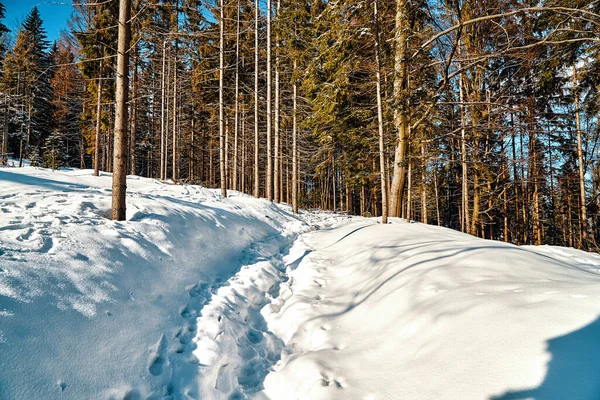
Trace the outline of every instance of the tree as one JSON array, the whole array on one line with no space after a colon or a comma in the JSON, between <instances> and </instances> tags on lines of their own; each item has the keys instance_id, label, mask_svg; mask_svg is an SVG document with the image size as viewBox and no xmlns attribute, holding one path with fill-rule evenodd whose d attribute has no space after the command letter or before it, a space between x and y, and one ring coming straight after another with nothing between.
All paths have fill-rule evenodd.
<instances>
[{"instance_id":1,"label":"tree","mask_svg":"<svg viewBox=\"0 0 600 400\"><path fill-rule=\"evenodd\" d=\"M115 139L114 168L112 190L112 216L113 220L121 221L126 219L126 192L127 158L128 107L129 73L129 53L131 34L131 0L120 0L119 7L119 19L118 42L117 65L116 98L116 109L114 133Z\"/></svg>"}]
</instances>

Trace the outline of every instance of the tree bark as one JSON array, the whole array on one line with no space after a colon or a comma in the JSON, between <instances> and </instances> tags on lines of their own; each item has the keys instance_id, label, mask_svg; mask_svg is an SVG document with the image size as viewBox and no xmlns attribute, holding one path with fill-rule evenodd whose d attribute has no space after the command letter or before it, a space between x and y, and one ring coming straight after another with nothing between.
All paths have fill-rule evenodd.
<instances>
[{"instance_id":1,"label":"tree bark","mask_svg":"<svg viewBox=\"0 0 600 400\"><path fill-rule=\"evenodd\" d=\"M94 161L94 176L99 176L100 164L100 148L101 126L102 95L102 79L103 81L102 71L103 63L101 59L99 69L99 75L97 87L97 100L96 121L95 138ZM102 54L102 46L100 51Z\"/></svg>"},{"instance_id":2,"label":"tree bark","mask_svg":"<svg viewBox=\"0 0 600 400\"><path fill-rule=\"evenodd\" d=\"M224 109L224 33L224 0L221 0L220 15L220 45L219 78L219 113L220 163L220 179L221 193L222 197L227 197L227 183L225 167L225 154Z\"/></svg>"},{"instance_id":3,"label":"tree bark","mask_svg":"<svg viewBox=\"0 0 600 400\"><path fill-rule=\"evenodd\" d=\"M294 80L293 87L293 96L292 127L292 205L294 214L298 214L298 154L297 131L297 84ZM298 61L294 60L294 73L296 73L297 67L297 62Z\"/></svg>"},{"instance_id":4,"label":"tree bark","mask_svg":"<svg viewBox=\"0 0 600 400\"><path fill-rule=\"evenodd\" d=\"M266 137L267 143L267 165L266 188L266 196L269 201L273 201L274 197L273 192L273 160L272 137L272 64L271 21L272 4L271 0L267 0L267 46L266 50L267 54L266 69L267 77L266 75L267 85L266 103L267 131Z\"/></svg>"},{"instance_id":5,"label":"tree bark","mask_svg":"<svg viewBox=\"0 0 600 400\"><path fill-rule=\"evenodd\" d=\"M281 178L280 173L281 169L280 158L281 157L280 150L280 84L279 61L279 43L277 35L276 38L275 71L275 104L274 127L274 201L278 203L281 201ZM281 0L277 0L277 4L276 17L279 13Z\"/></svg>"},{"instance_id":6,"label":"tree bark","mask_svg":"<svg viewBox=\"0 0 600 400\"><path fill-rule=\"evenodd\" d=\"M138 64L137 66L138 58L137 49L135 46L133 56L133 66L132 89L131 120L130 145L129 151L130 161L130 175L136 175L136 159L135 155L136 145L137 117L137 83L138 76L137 72Z\"/></svg>"},{"instance_id":7,"label":"tree bark","mask_svg":"<svg viewBox=\"0 0 600 400\"><path fill-rule=\"evenodd\" d=\"M114 152L112 192L112 219L120 221L125 220L126 216L126 178L127 156L128 100L129 78L128 80L129 68L129 53L131 30L130 22L131 14L131 0L120 0L119 7L119 17L118 40L116 93L116 108L114 134Z\"/></svg>"},{"instance_id":8,"label":"tree bark","mask_svg":"<svg viewBox=\"0 0 600 400\"><path fill-rule=\"evenodd\" d=\"M238 146L239 124L239 73L240 51L240 1L238 0L237 3L237 13L236 36L236 57L235 66L236 64L235 73L235 104L234 127L234 141L233 164L233 169L231 186L232 190L238 190Z\"/></svg>"},{"instance_id":9,"label":"tree bark","mask_svg":"<svg viewBox=\"0 0 600 400\"><path fill-rule=\"evenodd\" d=\"M381 78L381 68L379 36L378 4L378 0L374 0L373 4L374 10L375 40L376 77L377 105L378 125L379 147L379 161L381 185L382 209L382 224L388 224L388 204L387 181L387 173L385 152L383 108L382 101Z\"/></svg>"},{"instance_id":10,"label":"tree bark","mask_svg":"<svg viewBox=\"0 0 600 400\"><path fill-rule=\"evenodd\" d=\"M579 171L580 203L580 218L581 240L581 247L586 249L588 242L587 210L586 203L585 172L583 152L581 126L579 99L579 94L576 89L578 82L577 70L575 66L573 66L573 77L575 92L575 110L576 124L577 146L578 163Z\"/></svg>"},{"instance_id":11,"label":"tree bark","mask_svg":"<svg viewBox=\"0 0 600 400\"><path fill-rule=\"evenodd\" d=\"M254 150L254 196L258 198L260 194L259 148L259 94L258 90L259 86L259 14L260 16L259 0L256 0L255 15L255 84L254 93L255 97L254 102L254 112L255 110L254 119L255 135Z\"/></svg>"},{"instance_id":12,"label":"tree bark","mask_svg":"<svg viewBox=\"0 0 600 400\"><path fill-rule=\"evenodd\" d=\"M160 180L166 180L166 166L165 168L166 160L166 125L165 116L166 84L166 51L167 43L165 39L163 42L162 69L161 84L161 136L160 159Z\"/></svg>"},{"instance_id":13,"label":"tree bark","mask_svg":"<svg viewBox=\"0 0 600 400\"><path fill-rule=\"evenodd\" d=\"M395 22L396 28L395 41L395 54L394 67L395 71L393 96L395 104L394 115L394 124L398 135L395 153L393 178L390 193L389 215L397 218L400 214L403 202L406 180L407 152L409 139L408 120L408 108L406 102L406 93L408 88L407 75L407 53L408 49L407 44L409 28L408 6L409 4L407 0L397 0Z\"/></svg>"}]
</instances>

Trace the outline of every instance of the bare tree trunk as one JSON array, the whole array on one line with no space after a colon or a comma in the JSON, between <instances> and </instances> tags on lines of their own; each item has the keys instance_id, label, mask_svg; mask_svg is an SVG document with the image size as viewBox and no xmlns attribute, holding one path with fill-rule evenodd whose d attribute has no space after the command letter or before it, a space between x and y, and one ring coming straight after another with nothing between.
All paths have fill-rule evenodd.
<instances>
[{"instance_id":1,"label":"bare tree trunk","mask_svg":"<svg viewBox=\"0 0 600 400\"><path fill-rule=\"evenodd\" d=\"M117 61L116 106L114 137L114 169L112 187L112 219L120 221L125 220L126 216L126 175L127 159L128 97L129 81L128 83L129 65L129 53L131 30L130 24L131 4L131 0L120 0L119 11L118 46Z\"/></svg>"},{"instance_id":2,"label":"bare tree trunk","mask_svg":"<svg viewBox=\"0 0 600 400\"><path fill-rule=\"evenodd\" d=\"M267 82L266 106L267 126L267 133L266 137L267 141L267 165L266 188L266 196L269 201L273 201L274 197L273 192L273 160L272 137L272 65L271 20L272 4L271 0L267 0L267 59L266 64L267 74L266 78Z\"/></svg>"},{"instance_id":3,"label":"bare tree trunk","mask_svg":"<svg viewBox=\"0 0 600 400\"><path fill-rule=\"evenodd\" d=\"M129 150L130 162L130 175L136 175L136 159L135 155L136 145L137 117L137 81L138 77L137 72L137 61L138 63L137 47L134 47L133 54L133 78L132 87L131 124L130 141L129 139L130 146Z\"/></svg>"},{"instance_id":4,"label":"bare tree trunk","mask_svg":"<svg viewBox=\"0 0 600 400\"><path fill-rule=\"evenodd\" d=\"M470 228L469 204L468 181L468 171L466 159L466 116L464 104L464 88L463 75L460 73L459 82L459 88L461 120L461 154L462 176L462 212L463 218L461 222L462 232L468 233Z\"/></svg>"},{"instance_id":5,"label":"bare tree trunk","mask_svg":"<svg viewBox=\"0 0 600 400\"><path fill-rule=\"evenodd\" d=\"M436 207L437 225L441 227L441 219L439 203L439 199L438 182L436 170L434 169L433 175L434 179L434 183L435 199Z\"/></svg>"},{"instance_id":6,"label":"bare tree trunk","mask_svg":"<svg viewBox=\"0 0 600 400\"><path fill-rule=\"evenodd\" d=\"M7 151L8 153L7 146L8 123L8 95L6 91L4 94L4 110L3 121L2 142L2 146L1 151L2 157L6 157Z\"/></svg>"},{"instance_id":7,"label":"bare tree trunk","mask_svg":"<svg viewBox=\"0 0 600 400\"><path fill-rule=\"evenodd\" d=\"M99 176L100 164L100 148L101 126L102 97L102 82L103 78L102 73L103 61L100 59L99 75L97 87L97 100L96 121L94 159L94 176ZM102 55L102 45L100 52Z\"/></svg>"},{"instance_id":8,"label":"bare tree trunk","mask_svg":"<svg viewBox=\"0 0 600 400\"><path fill-rule=\"evenodd\" d=\"M422 168L422 192L421 197L422 217L421 219L424 224L428 224L427 205L427 184L426 163L427 165L426 159L425 144L421 144Z\"/></svg>"},{"instance_id":9,"label":"bare tree trunk","mask_svg":"<svg viewBox=\"0 0 600 400\"><path fill-rule=\"evenodd\" d=\"M275 104L274 127L274 202L281 202L281 178L280 173L281 169L280 160L280 86L279 59L279 42L276 36L275 74ZM277 0L277 4L276 17L279 13L281 0Z\"/></svg>"},{"instance_id":10,"label":"bare tree trunk","mask_svg":"<svg viewBox=\"0 0 600 400\"><path fill-rule=\"evenodd\" d=\"M260 183L259 160L259 94L258 90L259 86L259 19L260 10L259 5L259 0L256 0L255 15L255 92L255 100L254 109L255 113L254 117L255 131L254 156L254 196L258 198L260 195Z\"/></svg>"},{"instance_id":11,"label":"bare tree trunk","mask_svg":"<svg viewBox=\"0 0 600 400\"><path fill-rule=\"evenodd\" d=\"M292 123L292 202L293 212L298 215L298 158L297 127L297 84L294 80L293 87L293 100ZM294 74L297 69L297 62L298 61L294 60Z\"/></svg>"},{"instance_id":12,"label":"bare tree trunk","mask_svg":"<svg viewBox=\"0 0 600 400\"><path fill-rule=\"evenodd\" d=\"M245 113L246 112L242 111L241 124L241 141L242 145L241 154L241 192L246 194L246 164L247 160L246 149L245 123Z\"/></svg>"},{"instance_id":13,"label":"bare tree trunk","mask_svg":"<svg viewBox=\"0 0 600 400\"><path fill-rule=\"evenodd\" d=\"M177 160L178 151L179 151L177 143L177 77L177 53L175 50L175 54L173 62L173 91L172 120L172 179L175 183L178 179Z\"/></svg>"},{"instance_id":14,"label":"bare tree trunk","mask_svg":"<svg viewBox=\"0 0 600 400\"><path fill-rule=\"evenodd\" d=\"M408 163L408 181L407 194L406 219L409 223L412 219L412 162L409 158Z\"/></svg>"},{"instance_id":15,"label":"bare tree trunk","mask_svg":"<svg viewBox=\"0 0 600 400\"><path fill-rule=\"evenodd\" d=\"M394 84L394 98L396 105L394 112L394 123L398 136L395 153L393 178L389 196L390 196L389 215L395 217L400 216L403 200L406 178L407 152L409 138L408 115L408 111L406 101L406 92L408 88L407 63L407 49L408 32L410 28L410 24L408 14L408 0L396 0L396 10L395 23L396 27L395 42L395 56L394 67L395 71Z\"/></svg>"},{"instance_id":16,"label":"bare tree trunk","mask_svg":"<svg viewBox=\"0 0 600 400\"><path fill-rule=\"evenodd\" d=\"M160 180L166 180L166 172L165 174L166 166L165 167L166 160L166 139L165 102L166 96L165 98L166 90L165 88L166 84L166 40L164 40L163 43L162 69L161 86L161 127L160 168Z\"/></svg>"},{"instance_id":17,"label":"bare tree trunk","mask_svg":"<svg viewBox=\"0 0 600 400\"><path fill-rule=\"evenodd\" d=\"M232 190L238 190L238 146L239 124L239 73L240 51L240 0L237 0L237 14L236 37L236 58L235 65L236 63L235 74L235 104L234 127L234 143L233 166L232 184L231 185Z\"/></svg>"},{"instance_id":18,"label":"bare tree trunk","mask_svg":"<svg viewBox=\"0 0 600 400\"><path fill-rule=\"evenodd\" d=\"M231 175L230 166L229 155L230 151L229 146L230 148L229 129L229 119L225 117L224 121L225 127L225 134L224 139L225 139L224 143L225 143L224 147L225 161L225 181L227 184L227 188L231 187L230 186L230 179Z\"/></svg>"},{"instance_id":19,"label":"bare tree trunk","mask_svg":"<svg viewBox=\"0 0 600 400\"><path fill-rule=\"evenodd\" d=\"M219 115L220 161L220 179L221 193L222 197L227 197L227 183L225 167L225 153L224 120L224 22L225 24L224 15L224 0L221 0L220 15L220 52L219 85Z\"/></svg>"},{"instance_id":20,"label":"bare tree trunk","mask_svg":"<svg viewBox=\"0 0 600 400\"><path fill-rule=\"evenodd\" d=\"M381 70L379 35L378 6L378 0L374 0L373 4L374 8L375 42L376 74L377 107L378 117L379 151L379 152L381 187L382 207L382 224L388 224L388 206L387 177L387 173L385 153L383 109L382 101L381 78Z\"/></svg>"},{"instance_id":21,"label":"bare tree trunk","mask_svg":"<svg viewBox=\"0 0 600 400\"><path fill-rule=\"evenodd\" d=\"M575 92L575 111L576 123L577 145L578 162L579 170L580 202L580 218L581 240L581 248L587 248L588 242L587 210L586 205L585 175L585 171L582 145L581 122L580 117L579 94L576 89L578 84L577 68L573 65L573 77Z\"/></svg>"}]
</instances>

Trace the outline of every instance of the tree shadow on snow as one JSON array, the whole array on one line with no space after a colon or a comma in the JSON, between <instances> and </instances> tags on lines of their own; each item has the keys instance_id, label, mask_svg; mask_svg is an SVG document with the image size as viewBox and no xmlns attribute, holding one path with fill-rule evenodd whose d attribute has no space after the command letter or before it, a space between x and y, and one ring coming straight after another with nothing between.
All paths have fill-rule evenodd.
<instances>
[{"instance_id":1,"label":"tree shadow on snow","mask_svg":"<svg viewBox=\"0 0 600 400\"><path fill-rule=\"evenodd\" d=\"M23 174L0 171L0 181L4 181L33 186L64 192L72 192L78 189L85 189L90 186L87 186L75 183L70 183L32 176Z\"/></svg>"},{"instance_id":2,"label":"tree shadow on snow","mask_svg":"<svg viewBox=\"0 0 600 400\"><path fill-rule=\"evenodd\" d=\"M548 371L546 377L539 387L527 390L509 391L499 396L493 396L490 400L516 400L525 399L548 400L600 400L600 317L590 324L574 332L549 340L547 349L551 354L551 359L548 364Z\"/></svg>"}]
</instances>

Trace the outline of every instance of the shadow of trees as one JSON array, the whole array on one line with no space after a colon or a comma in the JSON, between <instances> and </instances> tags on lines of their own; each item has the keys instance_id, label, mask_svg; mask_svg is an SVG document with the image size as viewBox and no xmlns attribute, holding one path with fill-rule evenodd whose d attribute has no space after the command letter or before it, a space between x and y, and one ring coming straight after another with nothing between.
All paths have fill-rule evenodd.
<instances>
[{"instance_id":1,"label":"shadow of trees","mask_svg":"<svg viewBox=\"0 0 600 400\"><path fill-rule=\"evenodd\" d=\"M551 356L546 377L539 387L525 390L509 391L501 395L492 397L491 400L514 400L525 399L548 400L600 400L600 317L592 323L578 330L548 341L547 349Z\"/></svg>"}]
</instances>

